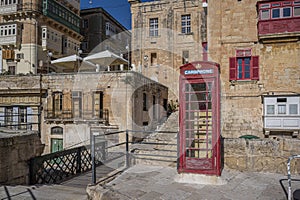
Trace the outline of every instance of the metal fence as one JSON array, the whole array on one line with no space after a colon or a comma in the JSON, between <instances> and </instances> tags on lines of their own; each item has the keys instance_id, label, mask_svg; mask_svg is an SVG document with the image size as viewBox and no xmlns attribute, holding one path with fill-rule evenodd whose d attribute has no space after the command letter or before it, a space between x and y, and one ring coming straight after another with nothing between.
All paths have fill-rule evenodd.
<instances>
[{"instance_id":1,"label":"metal fence","mask_svg":"<svg viewBox=\"0 0 300 200\"><path fill-rule=\"evenodd\" d=\"M105 140L94 144L93 145L93 161L91 154L91 146L82 146L70 149L49 154L33 158L30 161L30 184L42 184L59 183L67 179L69 179L78 174L91 170L93 166L97 166L101 165L103 160L106 160L106 155L107 153L105 149L106 144Z\"/></svg>"}]
</instances>

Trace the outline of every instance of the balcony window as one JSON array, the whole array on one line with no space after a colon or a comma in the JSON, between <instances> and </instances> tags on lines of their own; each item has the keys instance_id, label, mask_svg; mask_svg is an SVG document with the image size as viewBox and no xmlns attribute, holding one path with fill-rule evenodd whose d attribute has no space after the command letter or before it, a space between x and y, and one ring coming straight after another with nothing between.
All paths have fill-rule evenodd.
<instances>
[{"instance_id":1,"label":"balcony window","mask_svg":"<svg viewBox=\"0 0 300 200\"><path fill-rule=\"evenodd\" d=\"M300 16L300 5L296 7L295 5L294 10L294 16L297 17L295 16Z\"/></svg>"},{"instance_id":2,"label":"balcony window","mask_svg":"<svg viewBox=\"0 0 300 200\"><path fill-rule=\"evenodd\" d=\"M106 22L106 36L111 36L115 34L116 34L116 27L109 22Z\"/></svg>"},{"instance_id":3,"label":"balcony window","mask_svg":"<svg viewBox=\"0 0 300 200\"><path fill-rule=\"evenodd\" d=\"M298 104L290 104L289 107L289 114L293 115L291 114L293 114L297 115L298 113Z\"/></svg>"},{"instance_id":4,"label":"balcony window","mask_svg":"<svg viewBox=\"0 0 300 200\"><path fill-rule=\"evenodd\" d=\"M281 1L279 2L266 4L264 1L264 3L259 5L259 12L260 20L278 19L285 18L289 18L293 17L300 16L300 1ZM293 13L292 11L293 9ZM270 14L271 12L271 16Z\"/></svg>"},{"instance_id":5,"label":"balcony window","mask_svg":"<svg viewBox=\"0 0 300 200\"><path fill-rule=\"evenodd\" d=\"M7 107L0 107L0 117L1 117L0 121L0 125L7 128L12 129L26 130L27 129L32 130L32 121L31 119L33 114L32 113L32 108L30 107L21 106L13 107L9 106Z\"/></svg>"},{"instance_id":6,"label":"balcony window","mask_svg":"<svg viewBox=\"0 0 300 200\"><path fill-rule=\"evenodd\" d=\"M267 105L267 114L270 115L275 114L275 106L273 105Z\"/></svg>"},{"instance_id":7,"label":"balcony window","mask_svg":"<svg viewBox=\"0 0 300 200\"><path fill-rule=\"evenodd\" d=\"M263 101L264 103L264 127L267 132L274 131L282 130L287 131L292 131L299 130L300 126L300 117L299 112L300 96L296 96L292 95L294 96L265 96Z\"/></svg>"},{"instance_id":8,"label":"balcony window","mask_svg":"<svg viewBox=\"0 0 300 200\"><path fill-rule=\"evenodd\" d=\"M286 105L278 105L278 114L286 114Z\"/></svg>"},{"instance_id":9,"label":"balcony window","mask_svg":"<svg viewBox=\"0 0 300 200\"><path fill-rule=\"evenodd\" d=\"M1 25L0 28L0 36L9 36L16 35L17 26L16 24L13 24L9 25Z\"/></svg>"}]
</instances>

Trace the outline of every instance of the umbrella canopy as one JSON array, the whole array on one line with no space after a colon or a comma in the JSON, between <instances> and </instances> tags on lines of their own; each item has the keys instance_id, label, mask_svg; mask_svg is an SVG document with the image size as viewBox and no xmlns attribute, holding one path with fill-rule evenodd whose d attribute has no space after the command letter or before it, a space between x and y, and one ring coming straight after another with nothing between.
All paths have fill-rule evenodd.
<instances>
[{"instance_id":1,"label":"umbrella canopy","mask_svg":"<svg viewBox=\"0 0 300 200\"><path fill-rule=\"evenodd\" d=\"M59 66L57 68L58 71L66 71L64 72L71 71L77 71L76 68L78 68L82 59L81 57L75 54L68 56L59 58L51 61L51 65L52 64Z\"/></svg>"},{"instance_id":2,"label":"umbrella canopy","mask_svg":"<svg viewBox=\"0 0 300 200\"><path fill-rule=\"evenodd\" d=\"M96 64L93 63L89 61L82 61L80 67L78 68L78 72L92 71L96 71L97 69L97 68Z\"/></svg>"},{"instance_id":3,"label":"umbrella canopy","mask_svg":"<svg viewBox=\"0 0 300 200\"><path fill-rule=\"evenodd\" d=\"M79 60L81 60L83 59L79 56L75 54L73 55L72 55L65 57L59 58L55 60L51 61L51 64L64 63L71 62L73 63Z\"/></svg>"},{"instance_id":4,"label":"umbrella canopy","mask_svg":"<svg viewBox=\"0 0 300 200\"><path fill-rule=\"evenodd\" d=\"M128 62L128 61L121 57L107 50L97 53L93 54L84 58L83 57L83 61L90 61L96 64L98 64L102 66L118 65L123 64L127 64Z\"/></svg>"}]
</instances>

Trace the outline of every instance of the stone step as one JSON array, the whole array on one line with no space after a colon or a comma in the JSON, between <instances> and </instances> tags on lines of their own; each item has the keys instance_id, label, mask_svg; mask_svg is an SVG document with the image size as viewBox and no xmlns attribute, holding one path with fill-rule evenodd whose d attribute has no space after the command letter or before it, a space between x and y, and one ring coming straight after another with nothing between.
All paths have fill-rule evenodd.
<instances>
[{"instance_id":1,"label":"stone step","mask_svg":"<svg viewBox=\"0 0 300 200\"><path fill-rule=\"evenodd\" d=\"M167 166L176 167L177 165L177 156L169 155L160 155L160 156L149 154L145 151L144 151L137 154L133 154L131 157L131 163L136 164L156 165L161 166Z\"/></svg>"},{"instance_id":2,"label":"stone step","mask_svg":"<svg viewBox=\"0 0 300 200\"><path fill-rule=\"evenodd\" d=\"M148 135L141 143L132 145L131 150L132 148L131 154L133 164L142 164L153 165L168 166L177 167L177 148L178 116L179 112L173 112L169 117L164 124L161 125L157 131L159 131ZM171 133L175 131L177 133Z\"/></svg>"}]
</instances>

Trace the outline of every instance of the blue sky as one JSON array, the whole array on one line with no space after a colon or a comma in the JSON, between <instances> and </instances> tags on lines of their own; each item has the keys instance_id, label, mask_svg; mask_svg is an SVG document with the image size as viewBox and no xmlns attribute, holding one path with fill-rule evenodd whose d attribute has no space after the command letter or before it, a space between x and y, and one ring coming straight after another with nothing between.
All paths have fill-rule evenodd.
<instances>
[{"instance_id":1,"label":"blue sky","mask_svg":"<svg viewBox=\"0 0 300 200\"><path fill-rule=\"evenodd\" d=\"M97 7L101 7L103 8L109 13L118 21L125 27L130 30L131 28L131 20L130 5L128 2L128 0L81 0L81 9L84 9ZM152 1L154 0L142 0L142 2L145 2Z\"/></svg>"}]
</instances>

